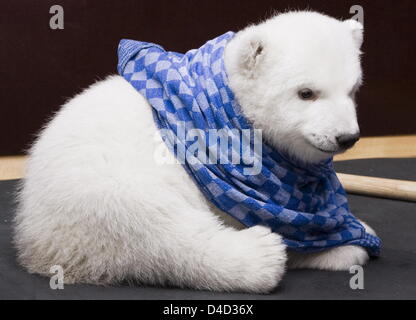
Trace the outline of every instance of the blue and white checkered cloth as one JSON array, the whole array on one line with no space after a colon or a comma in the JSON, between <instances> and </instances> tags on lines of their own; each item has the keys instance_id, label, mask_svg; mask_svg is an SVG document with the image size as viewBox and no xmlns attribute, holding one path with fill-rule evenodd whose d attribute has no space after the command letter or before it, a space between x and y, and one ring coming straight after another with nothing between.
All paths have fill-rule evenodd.
<instances>
[{"instance_id":1,"label":"blue and white checkered cloth","mask_svg":"<svg viewBox=\"0 0 416 320\"><path fill-rule=\"evenodd\" d=\"M185 157L184 166L205 196L219 208L249 227L260 224L268 226L274 231L282 235L288 247L298 251L311 252L342 245L358 245L366 248L371 255L375 256L379 255L381 242L378 237L368 234L360 223L349 210L346 194L337 177L332 165L332 159L319 164L305 166L285 156L262 141L261 160L261 172L255 175L245 175L247 165L242 161L237 164L203 163L197 156ZM170 134L162 134L163 140L177 158L181 146L188 152L191 144L178 134L181 126L187 131L194 129L200 129L207 133L210 129L223 129L232 132L253 129L251 125L240 112L240 108L229 86L223 59L224 48L235 33L229 32L208 42L198 49L191 50L184 54L166 51L160 46L155 44L130 40L121 40L118 50L119 59L118 72L147 99L152 108L155 121L160 131Z\"/></svg>"}]
</instances>

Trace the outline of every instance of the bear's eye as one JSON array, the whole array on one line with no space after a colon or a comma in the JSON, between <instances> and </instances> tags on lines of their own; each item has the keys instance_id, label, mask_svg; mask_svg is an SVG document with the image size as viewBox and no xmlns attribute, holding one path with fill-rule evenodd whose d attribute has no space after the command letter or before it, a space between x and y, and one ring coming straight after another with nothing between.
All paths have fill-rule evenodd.
<instances>
[{"instance_id":1,"label":"bear's eye","mask_svg":"<svg viewBox=\"0 0 416 320\"><path fill-rule=\"evenodd\" d=\"M316 98L315 92L308 88L306 88L298 91L298 95L300 99L305 100L312 100Z\"/></svg>"}]
</instances>

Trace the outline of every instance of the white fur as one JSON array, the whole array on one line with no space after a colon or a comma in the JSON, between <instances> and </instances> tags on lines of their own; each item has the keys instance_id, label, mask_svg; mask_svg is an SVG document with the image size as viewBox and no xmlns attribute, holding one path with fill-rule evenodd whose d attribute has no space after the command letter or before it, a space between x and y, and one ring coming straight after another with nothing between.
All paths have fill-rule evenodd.
<instances>
[{"instance_id":1,"label":"white fur","mask_svg":"<svg viewBox=\"0 0 416 320\"><path fill-rule=\"evenodd\" d=\"M48 276L51 265L61 265L64 269L66 283L84 283L107 284L128 280L148 284L171 285L201 289L266 293L276 286L284 274L286 262L286 251L280 236L263 227L245 229L227 215L214 208L204 197L180 165L158 165L152 156L165 147L156 129L148 103L132 86L119 76L113 76L95 84L65 104L43 131L31 149L26 175L19 197L19 206L15 221L15 242L20 263L32 272ZM225 61L230 83L246 115L263 132L263 136L279 148L306 162L315 162L331 155L312 147L335 148L334 139L337 134L358 130L354 104L348 93L361 78L359 59L360 36L355 24L343 22L312 12L293 12L277 16L259 25L250 27L238 33L227 47ZM357 263L365 263L369 256L360 248L345 246L312 255L295 255L291 266L343 270ZM304 101L297 98L296 90L306 85L322 92L316 101Z\"/></svg>"},{"instance_id":2,"label":"white fur","mask_svg":"<svg viewBox=\"0 0 416 320\"><path fill-rule=\"evenodd\" d=\"M249 27L238 34L235 40L230 43L226 51L225 60L230 81L230 85L243 108L247 117L263 130L263 136L277 147L306 162L316 162L322 160L339 151L335 139L339 134L353 134L359 130L356 117L355 104L351 96L361 82L360 51L360 42L356 27L359 22L348 20L344 22L316 13L308 12L293 12L281 15L260 25ZM302 101L297 95L297 91L303 88L309 88L321 92L315 101ZM260 47L262 52L252 61L253 54ZM318 151L316 147L329 151L328 153Z\"/></svg>"}]
</instances>

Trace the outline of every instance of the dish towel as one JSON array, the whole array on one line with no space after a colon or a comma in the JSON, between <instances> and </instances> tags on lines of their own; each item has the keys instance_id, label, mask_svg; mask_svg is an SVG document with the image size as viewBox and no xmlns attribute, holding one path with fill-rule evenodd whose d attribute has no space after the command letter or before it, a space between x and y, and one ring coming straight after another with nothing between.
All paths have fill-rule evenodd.
<instances>
[{"instance_id":1,"label":"dish towel","mask_svg":"<svg viewBox=\"0 0 416 320\"><path fill-rule=\"evenodd\" d=\"M234 36L234 32L228 32L184 54L166 51L157 44L121 39L118 50L118 71L150 104L156 124L167 146L190 175L206 197L220 209L249 227L261 224L280 234L289 248L299 251L312 252L342 245L357 245L366 248L371 256L379 255L381 242L379 238L367 233L362 225L349 210L346 194L333 169L332 159L316 164L305 165L273 148L262 140L256 144L255 129L244 116L228 83L223 56L226 45ZM229 141L224 145L219 136L213 139L208 133L219 132L233 138L240 136L240 141L246 141L246 151L239 145L235 146ZM253 163L249 164L244 157L248 151L253 157ZM213 158L211 150L218 150ZM252 170L257 162L259 170ZM188 139L191 132L194 139ZM227 161L231 156L234 161ZM252 133L248 138L247 131Z\"/></svg>"}]
</instances>

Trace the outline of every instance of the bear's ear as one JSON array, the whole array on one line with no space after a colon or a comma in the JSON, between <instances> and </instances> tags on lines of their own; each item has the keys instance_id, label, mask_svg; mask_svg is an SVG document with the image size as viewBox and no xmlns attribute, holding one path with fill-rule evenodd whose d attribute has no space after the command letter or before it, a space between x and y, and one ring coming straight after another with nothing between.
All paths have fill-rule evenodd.
<instances>
[{"instance_id":1,"label":"bear's ear","mask_svg":"<svg viewBox=\"0 0 416 320\"><path fill-rule=\"evenodd\" d=\"M257 34L251 34L241 41L239 56L239 67L241 72L249 78L255 78L259 72L259 68L261 64L264 59L265 53L265 49L264 42Z\"/></svg>"},{"instance_id":2,"label":"bear's ear","mask_svg":"<svg viewBox=\"0 0 416 320\"><path fill-rule=\"evenodd\" d=\"M361 23L354 19L348 19L350 20L345 20L344 23L348 25L348 26L351 30L353 38L354 39L357 46L359 48L361 47L363 40L363 26Z\"/></svg>"}]
</instances>

